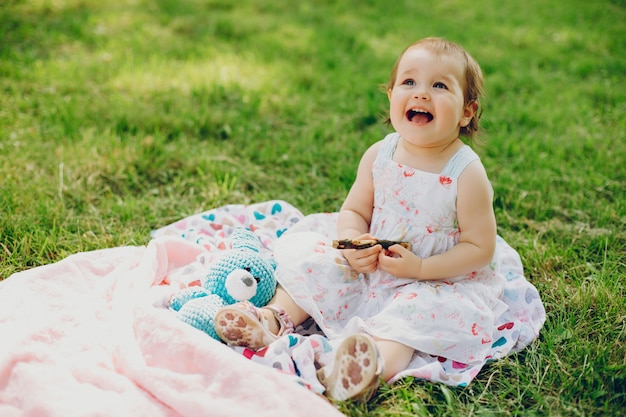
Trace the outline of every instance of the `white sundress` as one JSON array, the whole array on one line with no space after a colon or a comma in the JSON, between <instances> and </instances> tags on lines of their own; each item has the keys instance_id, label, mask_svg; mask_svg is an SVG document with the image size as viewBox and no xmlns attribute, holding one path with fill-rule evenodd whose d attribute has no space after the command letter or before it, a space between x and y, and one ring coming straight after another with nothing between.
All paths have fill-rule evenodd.
<instances>
[{"instance_id":1,"label":"white sundress","mask_svg":"<svg viewBox=\"0 0 626 417\"><path fill-rule=\"evenodd\" d=\"M336 238L337 212L305 217L276 240L274 249L277 265L276 275L279 282L301 308L309 314L329 339L341 338L356 332L365 332L374 336L402 343L420 352L463 364L484 361L492 347L496 320L509 307L501 300L506 278L501 271L502 263L519 263L519 257L511 256L512 249L499 237L494 258L488 266L466 275L443 281L421 281L397 278L381 271L368 274L357 274L349 265L339 250L332 248L332 240ZM450 159L440 174L421 171L397 163L391 160L399 139L398 133L392 133L383 140L372 170L375 191L371 233L380 239L411 241L414 253L423 258L447 251L459 241L459 231L456 219L457 180L466 166L479 158L470 147L464 146ZM507 265L505 269L516 268L521 269L521 265Z\"/></svg>"}]
</instances>

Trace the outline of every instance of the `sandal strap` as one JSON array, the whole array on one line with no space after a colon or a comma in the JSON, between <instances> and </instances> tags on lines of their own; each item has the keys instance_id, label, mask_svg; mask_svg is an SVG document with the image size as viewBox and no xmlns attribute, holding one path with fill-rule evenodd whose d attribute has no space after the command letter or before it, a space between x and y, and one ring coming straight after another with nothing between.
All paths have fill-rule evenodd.
<instances>
[{"instance_id":1,"label":"sandal strap","mask_svg":"<svg viewBox=\"0 0 626 417\"><path fill-rule=\"evenodd\" d=\"M295 329L295 325L289 317L285 310L281 307L274 305L269 305L261 307L272 311L279 325L279 330L276 336L282 336L282 335L294 333Z\"/></svg>"}]
</instances>

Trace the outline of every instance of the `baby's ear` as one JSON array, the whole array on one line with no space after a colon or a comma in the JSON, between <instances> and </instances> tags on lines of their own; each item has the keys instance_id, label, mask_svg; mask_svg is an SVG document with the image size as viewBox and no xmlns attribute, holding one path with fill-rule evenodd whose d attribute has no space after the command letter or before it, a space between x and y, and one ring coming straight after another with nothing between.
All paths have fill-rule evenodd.
<instances>
[{"instance_id":1,"label":"baby's ear","mask_svg":"<svg viewBox=\"0 0 626 417\"><path fill-rule=\"evenodd\" d=\"M473 100L466 104L464 112L464 117L468 117L468 124L474 116L478 110L479 106L479 104L477 100Z\"/></svg>"},{"instance_id":2,"label":"baby's ear","mask_svg":"<svg viewBox=\"0 0 626 417\"><path fill-rule=\"evenodd\" d=\"M460 126L463 127L467 127L470 123L472 119L475 115L478 109L479 104L476 100L472 100L472 101L466 104L464 109L463 116L460 121Z\"/></svg>"}]
</instances>

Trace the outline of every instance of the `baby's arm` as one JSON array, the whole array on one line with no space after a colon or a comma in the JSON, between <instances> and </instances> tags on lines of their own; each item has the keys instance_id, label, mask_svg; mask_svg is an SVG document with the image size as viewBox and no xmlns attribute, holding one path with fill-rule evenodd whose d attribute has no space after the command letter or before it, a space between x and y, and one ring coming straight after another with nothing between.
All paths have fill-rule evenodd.
<instances>
[{"instance_id":1,"label":"baby's arm","mask_svg":"<svg viewBox=\"0 0 626 417\"><path fill-rule=\"evenodd\" d=\"M490 262L494 254L496 237L496 223L492 204L493 192L482 164L477 160L466 167L459 179L457 201L457 215L460 232L460 242L447 252L422 259L398 245L390 247L387 253L383 252L379 257L379 267L383 270L396 276L426 280L446 279L467 274L482 268Z\"/></svg>"},{"instance_id":2,"label":"baby's arm","mask_svg":"<svg viewBox=\"0 0 626 417\"><path fill-rule=\"evenodd\" d=\"M360 161L355 180L339 212L337 232L339 239L376 239L368 233L372 216L374 193L372 173L372 166L378 152L379 142L370 147L364 154ZM343 255L353 268L359 272L374 272L378 266L378 255L383 247L379 245L364 249L349 249L343 251Z\"/></svg>"},{"instance_id":3,"label":"baby's arm","mask_svg":"<svg viewBox=\"0 0 626 417\"><path fill-rule=\"evenodd\" d=\"M372 166L378 151L378 142L367 150L361 159L357 172L356 178L343 204L339 213L338 226L337 230L339 239L353 239L369 232L370 220L371 222L374 197L374 193L372 173Z\"/></svg>"}]
</instances>

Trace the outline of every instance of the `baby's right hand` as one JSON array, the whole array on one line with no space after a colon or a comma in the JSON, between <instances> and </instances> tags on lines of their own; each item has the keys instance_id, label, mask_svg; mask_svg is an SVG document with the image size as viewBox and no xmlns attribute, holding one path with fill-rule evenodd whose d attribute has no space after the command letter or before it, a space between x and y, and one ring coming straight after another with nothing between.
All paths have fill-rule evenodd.
<instances>
[{"instance_id":1,"label":"baby's right hand","mask_svg":"<svg viewBox=\"0 0 626 417\"><path fill-rule=\"evenodd\" d=\"M378 256L381 250L383 250L382 245L375 245L371 247L362 249L347 249L341 250L344 256L354 270L360 273L370 273L375 271L378 267ZM377 238L369 234L364 234L355 238L355 239L362 240L376 239Z\"/></svg>"}]
</instances>

